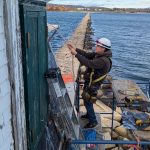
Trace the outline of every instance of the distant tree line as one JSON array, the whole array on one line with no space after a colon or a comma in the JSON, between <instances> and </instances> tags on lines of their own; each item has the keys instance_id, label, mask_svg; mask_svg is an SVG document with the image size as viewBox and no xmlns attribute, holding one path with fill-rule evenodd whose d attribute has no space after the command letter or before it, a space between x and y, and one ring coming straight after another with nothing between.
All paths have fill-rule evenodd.
<instances>
[{"instance_id":1,"label":"distant tree line","mask_svg":"<svg viewBox=\"0 0 150 150\"><path fill-rule=\"evenodd\" d=\"M146 8L142 9L144 8L138 9L140 8L136 9L138 8L113 8L97 7L86 7L80 6L64 5L54 5L50 4L48 5L47 6L47 10L50 11L85 11L100 12L105 12L103 11L112 12L127 12L132 13L141 12L150 13L150 8Z\"/></svg>"},{"instance_id":2,"label":"distant tree line","mask_svg":"<svg viewBox=\"0 0 150 150\"><path fill-rule=\"evenodd\" d=\"M72 7L66 6L68 7L61 5L47 5L46 9L49 11L77 11L77 9Z\"/></svg>"}]
</instances>

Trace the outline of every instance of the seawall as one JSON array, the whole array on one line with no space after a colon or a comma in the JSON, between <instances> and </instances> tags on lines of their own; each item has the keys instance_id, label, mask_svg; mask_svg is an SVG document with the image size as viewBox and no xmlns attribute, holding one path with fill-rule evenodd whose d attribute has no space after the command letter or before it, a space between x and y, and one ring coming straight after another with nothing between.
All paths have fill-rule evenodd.
<instances>
[{"instance_id":1,"label":"seawall","mask_svg":"<svg viewBox=\"0 0 150 150\"><path fill-rule=\"evenodd\" d=\"M70 38L67 43L66 42L63 47L59 49L57 54L56 55L56 60L59 68L60 68L63 79L69 96L72 104L72 106L74 106L76 94L76 82L75 82L77 77L80 63L79 62L74 56L72 56L68 48L67 49L67 44L68 43L72 44L75 47L79 47L77 48L83 49L84 48L84 44L87 30L88 28L88 24L90 20L90 15L89 13L85 15L85 16L80 23L73 34Z\"/></svg>"},{"instance_id":2,"label":"seawall","mask_svg":"<svg viewBox=\"0 0 150 150\"><path fill-rule=\"evenodd\" d=\"M75 57L71 55L69 49L67 47L67 43L65 43L63 47L59 49L57 54L56 55L56 60L61 71L63 78L65 82L71 82L76 80L79 67L79 62ZM89 13L85 15L85 16L80 23L73 34L68 41L68 43L72 44L75 47L79 47L77 48L83 49L84 47L85 36L86 34L88 22L90 21L90 15Z\"/></svg>"}]
</instances>

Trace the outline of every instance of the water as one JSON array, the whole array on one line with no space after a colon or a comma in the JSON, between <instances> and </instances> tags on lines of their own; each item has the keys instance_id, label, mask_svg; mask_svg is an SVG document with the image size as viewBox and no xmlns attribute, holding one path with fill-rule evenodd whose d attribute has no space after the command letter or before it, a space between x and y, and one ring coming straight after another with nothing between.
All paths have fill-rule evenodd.
<instances>
[{"instance_id":1,"label":"water","mask_svg":"<svg viewBox=\"0 0 150 150\"><path fill-rule=\"evenodd\" d=\"M137 81L145 81L150 80L150 29L149 31L150 25L150 14L120 14L94 13L96 14L92 14L92 26L94 30L94 34L93 39L95 40L99 37L105 37L109 38L112 42L113 59L113 67L111 73L112 74L114 78L126 78L131 79Z\"/></svg>"},{"instance_id":2,"label":"water","mask_svg":"<svg viewBox=\"0 0 150 150\"><path fill-rule=\"evenodd\" d=\"M93 40L95 40L99 37L105 37L109 38L112 42L112 46L113 56L112 60L113 62L113 67L110 74L117 79L124 78L133 80L138 81L146 81L150 80L150 29L149 31L150 25L150 14L125 14L111 13L113 14L107 13L92 13L91 16L92 22L92 26L94 33ZM60 24L60 31L62 35L67 39L73 32L82 18L86 14L80 13L57 12L49 12L48 15L48 23ZM54 41L52 42L54 50L56 50L65 42L56 35Z\"/></svg>"},{"instance_id":3,"label":"water","mask_svg":"<svg viewBox=\"0 0 150 150\"><path fill-rule=\"evenodd\" d=\"M85 15L85 13L69 12L47 12L47 17L48 23L52 24L56 24L59 25L59 30L58 32L54 37L52 41L52 47L55 52L61 47L62 47L66 39L68 39L73 33L78 25L81 21L82 19Z\"/></svg>"}]
</instances>

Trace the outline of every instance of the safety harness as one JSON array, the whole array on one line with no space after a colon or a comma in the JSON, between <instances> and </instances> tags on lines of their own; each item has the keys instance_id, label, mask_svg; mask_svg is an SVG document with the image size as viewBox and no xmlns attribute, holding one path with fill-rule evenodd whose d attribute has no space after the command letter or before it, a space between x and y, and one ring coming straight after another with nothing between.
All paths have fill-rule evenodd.
<instances>
[{"instance_id":1,"label":"safety harness","mask_svg":"<svg viewBox=\"0 0 150 150\"><path fill-rule=\"evenodd\" d=\"M94 75L94 69L93 68L91 74L90 74L90 82L89 82L89 86L91 86L91 84L93 84L102 81L107 76L107 74L104 75L94 80L93 80L93 75ZM93 81L92 80L93 80Z\"/></svg>"},{"instance_id":2,"label":"safety harness","mask_svg":"<svg viewBox=\"0 0 150 150\"><path fill-rule=\"evenodd\" d=\"M89 86L91 86L91 84L97 83L103 80L107 75L107 74L104 75L97 78L98 79L93 80L94 70L93 68L92 71L90 74L90 79ZM110 65L111 63L110 68L108 72L111 70L112 65L112 61L109 57L108 59L110 60Z\"/></svg>"},{"instance_id":3,"label":"safety harness","mask_svg":"<svg viewBox=\"0 0 150 150\"><path fill-rule=\"evenodd\" d=\"M105 75L98 77L98 78L93 80L94 70L93 68L92 71L90 74L90 81L88 87L89 88L94 87L91 85L94 85L94 83L97 83L102 81L107 75L106 73ZM85 90L84 92L83 90L82 97L82 98L93 103L95 103L97 99L96 96L92 95L90 92ZM110 64L111 64L108 73L110 71L112 66L112 62L110 58L107 58L110 60Z\"/></svg>"}]
</instances>

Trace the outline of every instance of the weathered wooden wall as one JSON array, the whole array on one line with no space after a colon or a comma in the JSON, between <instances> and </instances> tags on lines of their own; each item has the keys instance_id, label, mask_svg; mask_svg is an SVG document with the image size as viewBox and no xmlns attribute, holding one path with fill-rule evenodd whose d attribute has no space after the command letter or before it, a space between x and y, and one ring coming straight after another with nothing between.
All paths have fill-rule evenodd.
<instances>
[{"instance_id":1,"label":"weathered wooden wall","mask_svg":"<svg viewBox=\"0 0 150 150\"><path fill-rule=\"evenodd\" d=\"M13 149L13 141L12 130L11 121L12 117L11 112L11 98L10 83L8 71L8 62L6 54L6 41L4 29L4 22L3 5L3 1L0 1L0 149L2 150L9 149Z\"/></svg>"},{"instance_id":2,"label":"weathered wooden wall","mask_svg":"<svg viewBox=\"0 0 150 150\"><path fill-rule=\"evenodd\" d=\"M18 0L3 0L1 1L0 2L0 44L1 42L0 51L0 149L5 150L5 149L14 150L12 149L19 150L26 149L26 133L25 118L24 99L23 78L22 71L21 48L21 44L19 18Z\"/></svg>"}]
</instances>

